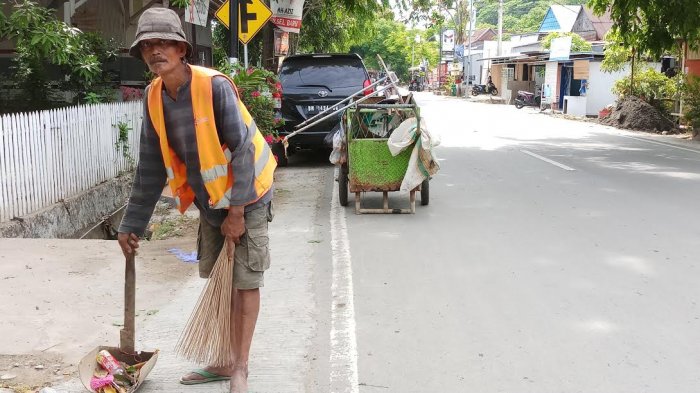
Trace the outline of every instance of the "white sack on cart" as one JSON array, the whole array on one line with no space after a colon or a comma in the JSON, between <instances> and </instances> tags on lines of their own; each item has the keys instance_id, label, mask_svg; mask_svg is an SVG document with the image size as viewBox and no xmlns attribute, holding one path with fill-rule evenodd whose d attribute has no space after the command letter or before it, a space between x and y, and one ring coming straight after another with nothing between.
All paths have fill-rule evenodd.
<instances>
[{"instance_id":1,"label":"white sack on cart","mask_svg":"<svg viewBox=\"0 0 700 393\"><path fill-rule=\"evenodd\" d=\"M401 123L392 133L387 141L388 147L392 155L396 156L407 148L413 146L413 150L408 165L407 171L401 185L400 191L405 193L409 192L417 187L426 179L436 174L440 168L432 149L440 144L440 137L431 135L428 130L424 118L420 122L420 131L418 130L416 118L412 117Z\"/></svg>"},{"instance_id":2,"label":"white sack on cart","mask_svg":"<svg viewBox=\"0 0 700 393\"><path fill-rule=\"evenodd\" d=\"M345 131L342 122L332 131L332 145L333 149L329 157L330 162L335 165L341 165L347 162L347 148L345 140Z\"/></svg>"}]
</instances>

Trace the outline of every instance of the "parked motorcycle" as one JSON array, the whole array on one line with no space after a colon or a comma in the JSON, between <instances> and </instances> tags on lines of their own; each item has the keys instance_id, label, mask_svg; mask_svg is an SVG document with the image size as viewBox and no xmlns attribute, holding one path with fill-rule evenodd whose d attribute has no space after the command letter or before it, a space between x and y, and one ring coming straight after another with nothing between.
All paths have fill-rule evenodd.
<instances>
[{"instance_id":1,"label":"parked motorcycle","mask_svg":"<svg viewBox=\"0 0 700 393\"><path fill-rule=\"evenodd\" d=\"M490 94L493 96L497 96L498 94L498 90L495 85L491 82L486 85L473 85L471 92L472 95L475 96L482 94Z\"/></svg>"},{"instance_id":2,"label":"parked motorcycle","mask_svg":"<svg viewBox=\"0 0 700 393\"><path fill-rule=\"evenodd\" d=\"M423 84L416 80L412 80L409 85L409 91L423 91L424 87L423 89Z\"/></svg>"},{"instance_id":3,"label":"parked motorcycle","mask_svg":"<svg viewBox=\"0 0 700 393\"><path fill-rule=\"evenodd\" d=\"M541 101L541 97L537 94L532 93L527 91L518 91L518 94L515 100L515 105L517 109L521 109L525 106L529 106L540 107Z\"/></svg>"}]
</instances>

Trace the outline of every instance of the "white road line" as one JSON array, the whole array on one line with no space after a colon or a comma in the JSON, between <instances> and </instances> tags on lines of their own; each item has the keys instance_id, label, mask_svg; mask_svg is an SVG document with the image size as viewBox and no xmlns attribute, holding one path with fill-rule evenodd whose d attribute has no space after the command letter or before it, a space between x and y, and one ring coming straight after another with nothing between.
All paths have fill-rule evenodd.
<instances>
[{"instance_id":1,"label":"white road line","mask_svg":"<svg viewBox=\"0 0 700 393\"><path fill-rule=\"evenodd\" d=\"M526 150L519 150L522 152L536 158L549 163L556 166L568 171L575 171L575 169L560 163L547 158L534 153Z\"/></svg>"},{"instance_id":2,"label":"white road line","mask_svg":"<svg viewBox=\"0 0 700 393\"><path fill-rule=\"evenodd\" d=\"M359 393L358 362L352 272L352 264L344 209L340 205L338 201L338 187L334 185L332 197L330 214L332 257L332 300L330 340L330 393ZM338 176L338 167L334 175Z\"/></svg>"},{"instance_id":3,"label":"white road line","mask_svg":"<svg viewBox=\"0 0 700 393\"><path fill-rule=\"evenodd\" d=\"M700 150L691 149L660 142L655 141L643 138L639 138L625 135L619 135L623 137L631 139L644 142L660 145L681 150L692 152L698 154L700 154Z\"/></svg>"}]
</instances>

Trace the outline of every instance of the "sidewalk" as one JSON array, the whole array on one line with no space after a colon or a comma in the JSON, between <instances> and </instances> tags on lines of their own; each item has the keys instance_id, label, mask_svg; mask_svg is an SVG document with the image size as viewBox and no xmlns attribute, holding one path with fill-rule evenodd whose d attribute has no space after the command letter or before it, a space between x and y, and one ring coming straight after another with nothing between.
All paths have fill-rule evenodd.
<instances>
[{"instance_id":1,"label":"sidewalk","mask_svg":"<svg viewBox=\"0 0 700 393\"><path fill-rule=\"evenodd\" d=\"M17 378L0 382L0 386L35 386L42 382L52 382L58 393L86 392L78 380L75 366L83 355L96 345L116 345L119 341L123 293L123 259L115 242L86 240L27 239L0 239L0 281L3 285L0 300L4 317L0 322L0 375L13 374ZM316 305L312 277L315 266L313 254L327 245L318 243L320 228L314 225L324 186L333 178L328 168L282 168L276 173L275 218L270 228L272 266L266 275L266 286L262 291L262 305L252 349L250 392L306 392L312 365L308 358L316 329ZM137 350L161 349L158 363L140 392L228 392L228 382L186 386L178 383L180 376L196 366L174 356L173 349L206 281L198 278L196 264L184 263L166 250L174 246L190 253L196 248L195 239L191 237L142 243L137 260ZM35 364L48 361L43 371L34 369ZM19 368L8 362L18 359Z\"/></svg>"},{"instance_id":2,"label":"sidewalk","mask_svg":"<svg viewBox=\"0 0 700 393\"><path fill-rule=\"evenodd\" d=\"M675 134L669 134L665 135L648 132L625 129L617 128L599 123L596 118L587 118L570 116L559 113L552 113L550 109L540 113L558 119L579 122L585 122L599 126L611 132L634 137L647 139L676 146L700 150L700 139L693 140L689 133ZM501 104L505 105L505 101L500 96L494 97L487 95L480 95L476 96L463 97L449 96L443 97L454 99L460 99L468 103L485 104ZM527 107L522 110L537 109Z\"/></svg>"}]
</instances>

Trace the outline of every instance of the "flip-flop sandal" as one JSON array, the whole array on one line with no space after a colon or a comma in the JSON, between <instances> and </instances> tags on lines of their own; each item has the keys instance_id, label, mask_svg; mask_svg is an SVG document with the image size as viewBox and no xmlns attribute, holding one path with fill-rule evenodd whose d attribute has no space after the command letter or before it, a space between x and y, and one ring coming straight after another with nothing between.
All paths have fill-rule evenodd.
<instances>
[{"instance_id":1,"label":"flip-flop sandal","mask_svg":"<svg viewBox=\"0 0 700 393\"><path fill-rule=\"evenodd\" d=\"M230 376L224 376L212 373L207 371L203 369L198 369L191 372L199 375L203 377L203 379L196 379L186 380L181 378L180 383L184 385L193 385L206 383L218 381L225 381L230 379Z\"/></svg>"}]
</instances>

